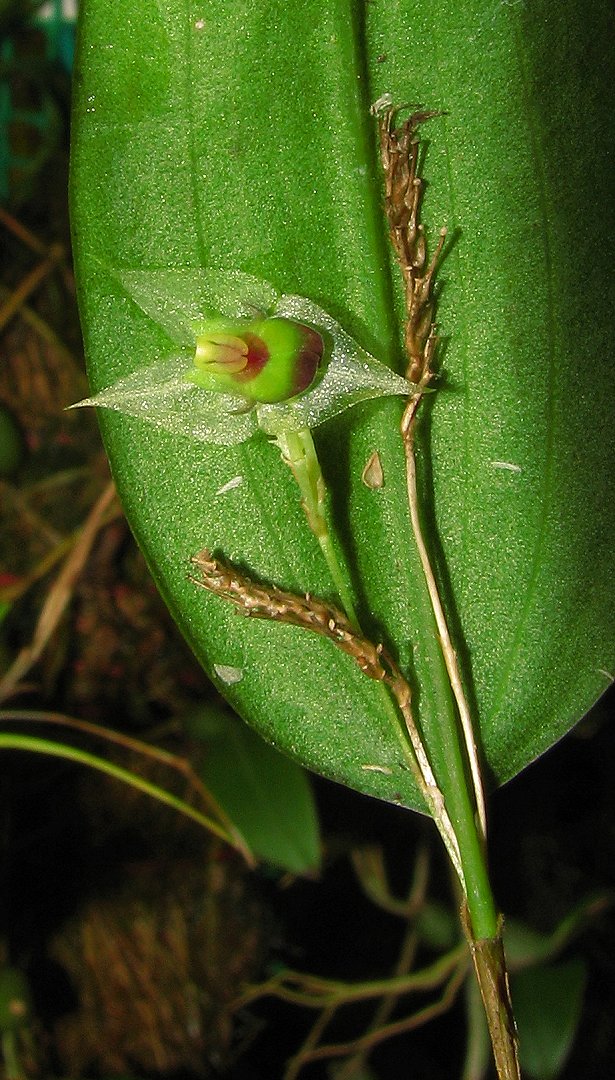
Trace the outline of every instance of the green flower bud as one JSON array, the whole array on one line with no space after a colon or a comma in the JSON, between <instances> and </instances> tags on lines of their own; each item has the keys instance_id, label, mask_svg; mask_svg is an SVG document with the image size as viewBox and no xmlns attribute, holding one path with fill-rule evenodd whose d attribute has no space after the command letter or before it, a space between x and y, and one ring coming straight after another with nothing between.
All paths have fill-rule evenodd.
<instances>
[{"instance_id":1,"label":"green flower bud","mask_svg":"<svg viewBox=\"0 0 615 1080\"><path fill-rule=\"evenodd\" d=\"M319 333L307 325L286 318L274 317L251 322L243 326L216 323L206 327L197 334L194 367L186 377L203 389L240 394L250 401L264 403L284 402L304 392L314 382L324 351L323 340Z\"/></svg>"}]
</instances>

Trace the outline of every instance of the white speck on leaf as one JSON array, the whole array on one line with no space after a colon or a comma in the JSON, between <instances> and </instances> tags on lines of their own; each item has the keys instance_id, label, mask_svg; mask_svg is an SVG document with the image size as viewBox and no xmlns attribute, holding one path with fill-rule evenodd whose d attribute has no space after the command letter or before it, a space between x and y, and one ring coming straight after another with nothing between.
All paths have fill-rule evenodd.
<instances>
[{"instance_id":1,"label":"white speck on leaf","mask_svg":"<svg viewBox=\"0 0 615 1080\"><path fill-rule=\"evenodd\" d=\"M389 767L375 764L363 764L360 768L364 771L376 772L381 773L385 775L392 775L392 771Z\"/></svg>"},{"instance_id":2,"label":"white speck on leaf","mask_svg":"<svg viewBox=\"0 0 615 1080\"><path fill-rule=\"evenodd\" d=\"M523 471L519 465L513 463L493 460L490 463L492 467L503 470L509 471L515 473L520 473Z\"/></svg>"},{"instance_id":3,"label":"white speck on leaf","mask_svg":"<svg viewBox=\"0 0 615 1080\"><path fill-rule=\"evenodd\" d=\"M234 685L240 682L243 677L243 670L234 666L219 664L214 664L213 667L216 674L221 681L226 685Z\"/></svg>"},{"instance_id":4,"label":"white speck on leaf","mask_svg":"<svg viewBox=\"0 0 615 1080\"><path fill-rule=\"evenodd\" d=\"M225 494L239 487L243 482L243 476L239 475L234 477L219 488L215 493L217 496Z\"/></svg>"}]
</instances>

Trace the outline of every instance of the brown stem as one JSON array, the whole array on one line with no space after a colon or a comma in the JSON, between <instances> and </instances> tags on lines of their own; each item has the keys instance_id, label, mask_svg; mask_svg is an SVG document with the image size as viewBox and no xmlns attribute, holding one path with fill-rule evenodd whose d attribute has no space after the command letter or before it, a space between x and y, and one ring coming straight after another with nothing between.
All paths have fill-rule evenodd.
<instances>
[{"instance_id":1,"label":"brown stem","mask_svg":"<svg viewBox=\"0 0 615 1080\"><path fill-rule=\"evenodd\" d=\"M115 498L115 485L110 481L99 497L90 512L76 542L68 555L62 568L48 593L39 617L32 641L20 651L4 676L0 685L0 701L8 697L15 689L18 683L39 659L69 603L72 595L75 583L85 565L109 507Z\"/></svg>"},{"instance_id":2,"label":"brown stem","mask_svg":"<svg viewBox=\"0 0 615 1080\"><path fill-rule=\"evenodd\" d=\"M55 268L63 258L65 253L61 245L54 245L49 250L48 256L44 259L25 276L0 309L0 329L4 328L26 300Z\"/></svg>"},{"instance_id":3,"label":"brown stem","mask_svg":"<svg viewBox=\"0 0 615 1080\"><path fill-rule=\"evenodd\" d=\"M449 1011L466 977L465 967L462 965L456 969L446 984L441 996L434 1002L409 1015L385 1025L377 1030L368 1032L349 1042L339 1043L323 1044L304 1056L305 1062L369 1052L383 1041L418 1028Z\"/></svg>"},{"instance_id":4,"label":"brown stem","mask_svg":"<svg viewBox=\"0 0 615 1080\"><path fill-rule=\"evenodd\" d=\"M518 1055L518 1040L511 1000L507 968L502 939L503 920L500 920L500 931L495 939L478 940L474 937L465 903L461 911L463 929L469 945L477 981L483 1002L498 1074L499 1080L520 1080L520 1069Z\"/></svg>"}]
</instances>

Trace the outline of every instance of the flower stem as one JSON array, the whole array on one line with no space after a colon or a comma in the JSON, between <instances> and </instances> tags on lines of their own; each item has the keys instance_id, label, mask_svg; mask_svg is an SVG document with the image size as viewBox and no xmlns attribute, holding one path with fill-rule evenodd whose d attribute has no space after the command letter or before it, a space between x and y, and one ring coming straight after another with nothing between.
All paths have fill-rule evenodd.
<instances>
[{"instance_id":1,"label":"flower stem","mask_svg":"<svg viewBox=\"0 0 615 1080\"><path fill-rule=\"evenodd\" d=\"M339 561L334 545L325 510L327 490L317 454L310 430L306 428L298 431L288 431L278 436L275 440L282 454L283 459L290 467L301 491L302 503L310 528L316 537L321 548L343 608L350 622L355 630L360 629L352 594L347 577Z\"/></svg>"},{"instance_id":2,"label":"flower stem","mask_svg":"<svg viewBox=\"0 0 615 1080\"><path fill-rule=\"evenodd\" d=\"M315 446L309 428L294 432L289 432L277 437L276 442L284 459L290 467L302 493L302 503L310 528L318 540L350 626L355 633L362 634L347 578L339 562L326 515L325 504L327 492ZM412 711L410 687L398 671L382 684L383 706L397 734L402 738L405 755L410 757L411 768L428 809L435 821L465 893L466 885L457 836L446 809L444 798L434 774ZM399 725L399 712L403 718L405 730Z\"/></svg>"}]
</instances>

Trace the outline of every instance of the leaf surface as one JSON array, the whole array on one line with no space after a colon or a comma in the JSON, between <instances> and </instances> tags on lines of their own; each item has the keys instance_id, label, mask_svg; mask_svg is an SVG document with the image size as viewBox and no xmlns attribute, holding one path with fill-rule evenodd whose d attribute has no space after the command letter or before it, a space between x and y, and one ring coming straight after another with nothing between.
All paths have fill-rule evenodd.
<instances>
[{"instance_id":1,"label":"leaf surface","mask_svg":"<svg viewBox=\"0 0 615 1080\"><path fill-rule=\"evenodd\" d=\"M587 976L585 964L577 957L555 964L532 967L513 976L511 988L519 1027L521 1064L528 1076L537 1080L554 1080L559 1076L570 1052L580 1019Z\"/></svg>"},{"instance_id":2,"label":"leaf surface","mask_svg":"<svg viewBox=\"0 0 615 1080\"><path fill-rule=\"evenodd\" d=\"M204 744L203 760L199 768L201 778L241 833L253 855L293 874L313 873L320 868L320 841L317 817L308 774L286 756L278 753L245 724L228 712L206 706L194 711L186 720L187 733Z\"/></svg>"},{"instance_id":3,"label":"leaf surface","mask_svg":"<svg viewBox=\"0 0 615 1080\"><path fill-rule=\"evenodd\" d=\"M81 18L73 125L72 213L83 328L93 392L156 361L169 346L164 331L132 301L119 276L219 266L270 281L277 292L305 297L325 310L372 355L403 372L400 290L386 239L371 103L388 91L396 102L418 102L446 114L430 122L424 170L429 182L423 209L433 235L445 223L454 237L440 275L441 385L423 410L418 454L427 530L486 757L495 783L507 779L566 732L609 684L614 660L612 539L615 513L611 441L614 387L611 338L614 217L611 195L613 28L608 4L563 0L556 18L547 0L526 5L459 0L364 4L341 0L256 4L241 0L159 0L145 8L140 0L87 0ZM325 775L382 798L420 805L380 690L329 644L295 628L249 622L189 581L189 557L208 546L282 587L334 596L316 541L306 526L290 473L260 433L240 446L210 446L101 409L102 431L127 515L177 623L215 681L215 665L242 668L242 681L221 688L238 712L273 743ZM424 608L418 560L410 540L397 400L361 403L314 433L333 498L333 517L365 629L392 649L412 679L419 718L429 743L439 707L431 613ZM385 486L371 491L360 480L362 468L377 449Z\"/></svg>"}]
</instances>

